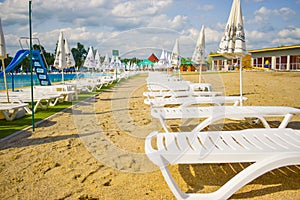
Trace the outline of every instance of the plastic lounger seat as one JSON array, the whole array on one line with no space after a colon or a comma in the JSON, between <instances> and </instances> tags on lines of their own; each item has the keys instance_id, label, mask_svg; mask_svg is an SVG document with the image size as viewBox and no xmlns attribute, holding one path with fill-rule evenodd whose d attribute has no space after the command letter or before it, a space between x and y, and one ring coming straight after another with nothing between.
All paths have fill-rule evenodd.
<instances>
[{"instance_id":1,"label":"plastic lounger seat","mask_svg":"<svg viewBox=\"0 0 300 200\"><path fill-rule=\"evenodd\" d=\"M201 97L186 97L172 98L174 97L168 98L158 98L150 99L148 98L144 100L144 103L152 106L153 107L162 107L168 105L179 105L182 107L184 107L195 104L210 104L220 106L226 104L231 104L235 106L237 106L240 102L242 98L242 101L245 101L249 98L237 96L217 96L211 97L207 96L203 96Z\"/></svg>"},{"instance_id":2,"label":"plastic lounger seat","mask_svg":"<svg viewBox=\"0 0 300 200\"><path fill-rule=\"evenodd\" d=\"M250 129L238 131L206 132L201 132L197 133L193 132L162 133L154 132L147 136L145 143L145 150L146 154L151 161L159 167L169 187L177 199L201 199L208 200L227 199L242 187L258 177L274 169L286 166L300 164L300 130L296 130L284 128L282 129ZM237 174L215 192L209 193L185 193L180 190L177 184L174 180L167 166L174 164L220 163L242 163L247 162L253 163ZM156 139L156 148L152 146L154 138Z\"/></svg>"},{"instance_id":3,"label":"plastic lounger seat","mask_svg":"<svg viewBox=\"0 0 300 200\"><path fill-rule=\"evenodd\" d=\"M182 97L198 97L207 96L212 97L220 95L222 95L222 92L203 91L183 91L175 92L171 91L161 92L154 92L148 91L150 92L144 92L143 95L144 96L148 97L149 99L154 98L164 98L175 97L173 98Z\"/></svg>"},{"instance_id":4,"label":"plastic lounger seat","mask_svg":"<svg viewBox=\"0 0 300 200\"><path fill-rule=\"evenodd\" d=\"M152 108L151 113L152 117L159 119L162 126L166 132L170 132L165 120L182 119L204 119L193 130L193 132L199 132L204 128L217 121L228 118L229 119L236 119L255 118L260 120L263 124L265 128L271 128L265 117L271 117L282 118L280 124L278 128L285 128L288 124L294 115L300 114L300 109L295 108L291 107L281 106L210 106L212 107L206 106L208 107L196 107L174 108L164 108L166 107L158 108Z\"/></svg>"}]
</instances>

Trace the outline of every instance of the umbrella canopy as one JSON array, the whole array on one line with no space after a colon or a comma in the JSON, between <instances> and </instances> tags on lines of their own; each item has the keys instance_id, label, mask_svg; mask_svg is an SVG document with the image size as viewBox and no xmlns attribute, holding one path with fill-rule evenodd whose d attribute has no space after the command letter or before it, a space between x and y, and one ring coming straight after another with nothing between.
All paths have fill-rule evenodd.
<instances>
[{"instance_id":1,"label":"umbrella canopy","mask_svg":"<svg viewBox=\"0 0 300 200\"><path fill-rule=\"evenodd\" d=\"M86 58L84 62L84 65L82 66L89 68L95 68L95 60L94 53L92 47L90 47Z\"/></svg>"},{"instance_id":2,"label":"umbrella canopy","mask_svg":"<svg viewBox=\"0 0 300 200\"><path fill-rule=\"evenodd\" d=\"M6 49L4 36L2 28L1 17L0 20L0 56L6 58Z\"/></svg>"},{"instance_id":3,"label":"umbrella canopy","mask_svg":"<svg viewBox=\"0 0 300 200\"><path fill-rule=\"evenodd\" d=\"M104 60L102 64L102 66L103 70L108 69L110 69L110 63L108 54L106 53Z\"/></svg>"},{"instance_id":4,"label":"umbrella canopy","mask_svg":"<svg viewBox=\"0 0 300 200\"><path fill-rule=\"evenodd\" d=\"M70 52L70 48L67 40L65 37L65 47L66 63L67 67L71 67L75 66L75 61L71 51Z\"/></svg>"},{"instance_id":5,"label":"umbrella canopy","mask_svg":"<svg viewBox=\"0 0 300 200\"><path fill-rule=\"evenodd\" d=\"M224 57L231 58L238 58L242 57L247 54L246 49L245 37L241 6L240 4L240 0L233 0L231 11L225 28L224 34L222 38L220 43L218 52L222 54Z\"/></svg>"},{"instance_id":6,"label":"umbrella canopy","mask_svg":"<svg viewBox=\"0 0 300 200\"><path fill-rule=\"evenodd\" d=\"M66 66L67 67L66 57L65 46L64 41L63 32L60 32L58 43L57 47L55 60L54 62L54 66L59 68L62 69L62 78L62 82L64 82L64 70L63 70Z\"/></svg>"},{"instance_id":7,"label":"umbrella canopy","mask_svg":"<svg viewBox=\"0 0 300 200\"><path fill-rule=\"evenodd\" d=\"M5 68L5 64L4 60L6 57L7 56L6 51L5 41L3 32L2 28L1 17L0 20L0 57L2 61L2 67L4 79L4 81L6 92L7 102L9 102L8 88L7 84Z\"/></svg>"},{"instance_id":8,"label":"umbrella canopy","mask_svg":"<svg viewBox=\"0 0 300 200\"><path fill-rule=\"evenodd\" d=\"M205 30L204 26L202 26L198 39L197 38L197 43L192 57L192 61L196 63L197 64L202 64L205 58Z\"/></svg>"},{"instance_id":9,"label":"umbrella canopy","mask_svg":"<svg viewBox=\"0 0 300 200\"><path fill-rule=\"evenodd\" d=\"M177 38L176 40L172 51L171 58L171 64L174 68L178 68L179 76L180 78L180 57L179 42Z\"/></svg>"},{"instance_id":10,"label":"umbrella canopy","mask_svg":"<svg viewBox=\"0 0 300 200\"><path fill-rule=\"evenodd\" d=\"M166 53L164 49L163 49L159 60L158 63L157 67L158 66L163 68L164 66L165 68L165 64L166 65L168 61L167 52Z\"/></svg>"},{"instance_id":11,"label":"umbrella canopy","mask_svg":"<svg viewBox=\"0 0 300 200\"><path fill-rule=\"evenodd\" d=\"M100 69L101 68L101 64L100 55L98 50L96 50L95 57L95 67L96 69Z\"/></svg>"},{"instance_id":12,"label":"umbrella canopy","mask_svg":"<svg viewBox=\"0 0 300 200\"><path fill-rule=\"evenodd\" d=\"M245 37L241 6L240 4L240 0L233 0L233 1L230 14L225 28L224 34L221 40L219 47L218 53L222 54L224 57L232 59L234 58L238 59L239 58L241 59L243 56L247 54L246 49ZM242 64L240 59L240 94L241 98L240 105L242 105Z\"/></svg>"},{"instance_id":13,"label":"umbrella canopy","mask_svg":"<svg viewBox=\"0 0 300 200\"><path fill-rule=\"evenodd\" d=\"M179 44L178 39L176 39L173 49L171 56L171 65L177 68L180 64L180 57Z\"/></svg>"},{"instance_id":14,"label":"umbrella canopy","mask_svg":"<svg viewBox=\"0 0 300 200\"><path fill-rule=\"evenodd\" d=\"M205 59L205 30L203 24L197 41L197 43L192 57L192 61L196 63L196 64L200 64L202 65ZM199 76L199 83L201 83L202 77L201 79L202 73L202 66L199 66L200 71Z\"/></svg>"}]
</instances>

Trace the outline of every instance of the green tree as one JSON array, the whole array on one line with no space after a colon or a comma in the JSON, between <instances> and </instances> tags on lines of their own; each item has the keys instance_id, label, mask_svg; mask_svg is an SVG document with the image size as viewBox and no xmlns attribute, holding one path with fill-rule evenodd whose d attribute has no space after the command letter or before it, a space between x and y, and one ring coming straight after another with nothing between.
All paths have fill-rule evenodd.
<instances>
[{"instance_id":1,"label":"green tree","mask_svg":"<svg viewBox=\"0 0 300 200\"><path fill-rule=\"evenodd\" d=\"M75 61L75 65L79 67L81 67L83 64L85 57L86 59L87 54L87 50L85 50L84 45L78 42L77 44L77 48L72 48L71 51L73 55Z\"/></svg>"}]
</instances>

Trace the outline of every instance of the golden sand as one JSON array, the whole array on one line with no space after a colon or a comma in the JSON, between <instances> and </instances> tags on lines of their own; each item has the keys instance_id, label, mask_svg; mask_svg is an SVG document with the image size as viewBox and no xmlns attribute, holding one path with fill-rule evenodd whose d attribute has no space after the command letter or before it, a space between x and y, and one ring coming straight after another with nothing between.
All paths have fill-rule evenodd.
<instances>
[{"instance_id":1,"label":"golden sand","mask_svg":"<svg viewBox=\"0 0 300 200\"><path fill-rule=\"evenodd\" d=\"M118 86L106 91L87 101L73 107L74 108L56 115L40 123L33 134L29 128L15 137L0 143L0 199L152 199L175 199L157 167L148 160L144 153L144 138L152 131L161 129L159 122L151 118L149 106L143 103L144 98L141 94L146 90L145 81L146 75L139 75L123 82ZM243 72L243 95L249 98L245 105L270 105L300 107L300 72ZM300 199L300 166L291 166L274 170L260 177L243 187L233 195L230 199ZM248 163L243 164L185 165L175 165L170 168L180 188L186 192L210 192L217 189L240 170L246 167ZM203 80L212 83L215 90L221 90L227 95L239 95L239 73L225 73L220 75L204 74ZM249 124L235 122L226 124L227 129L238 129L249 126ZM295 116L287 127L300 129L300 116ZM183 74L184 79L192 81L198 81L198 75ZM271 122L276 126L277 122Z\"/></svg>"}]
</instances>

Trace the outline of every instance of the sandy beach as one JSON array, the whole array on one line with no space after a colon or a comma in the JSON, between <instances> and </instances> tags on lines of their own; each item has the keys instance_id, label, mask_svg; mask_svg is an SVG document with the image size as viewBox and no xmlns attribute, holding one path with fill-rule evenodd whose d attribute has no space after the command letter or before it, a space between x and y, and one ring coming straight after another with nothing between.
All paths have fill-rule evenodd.
<instances>
[{"instance_id":1,"label":"sandy beach","mask_svg":"<svg viewBox=\"0 0 300 200\"><path fill-rule=\"evenodd\" d=\"M148 160L144 152L144 145L145 137L152 131L162 129L159 121L151 118L149 106L143 103L144 98L142 94L146 89L146 74L141 74L122 82L117 86L107 90L94 97L52 117L39 124L34 133L29 129L23 131L17 136L0 143L0 199L28 199L32 200L51 199L109 199L175 199L158 168ZM243 72L243 95L248 98L244 105L264 105L287 106L300 108L300 72ZM231 199L300 199L300 166L291 166L274 170L260 177L242 188L231 197ZM248 164L185 165L176 165L169 167L180 187L184 192L210 192L216 190L238 171ZM239 73L233 72L229 73L211 74L205 73L202 80L212 84L215 91L223 91L225 95L239 95ZM288 127L300 130L300 115L293 118ZM236 129L247 126L251 128L250 124L236 122L224 127ZM183 78L190 81L198 82L198 75L182 74ZM276 126L276 121L271 123Z\"/></svg>"}]
</instances>

